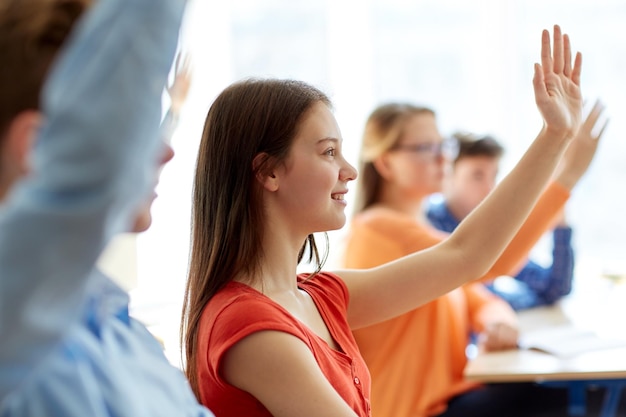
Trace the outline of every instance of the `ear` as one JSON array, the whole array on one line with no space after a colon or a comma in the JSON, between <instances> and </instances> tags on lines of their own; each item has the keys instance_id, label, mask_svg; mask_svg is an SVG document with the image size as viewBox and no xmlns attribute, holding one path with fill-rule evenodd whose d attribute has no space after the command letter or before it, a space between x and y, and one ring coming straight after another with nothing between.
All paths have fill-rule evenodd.
<instances>
[{"instance_id":1,"label":"ear","mask_svg":"<svg viewBox=\"0 0 626 417\"><path fill-rule=\"evenodd\" d=\"M29 110L21 113L12 120L8 127L6 135L4 139L3 157L13 165L12 170L23 175L29 172L30 168L29 160L34 141L41 123L42 117L40 113L33 110Z\"/></svg>"},{"instance_id":2,"label":"ear","mask_svg":"<svg viewBox=\"0 0 626 417\"><path fill-rule=\"evenodd\" d=\"M389 180L393 175L393 171L391 167L390 161L388 159L389 155L386 153L384 153L372 161L373 166L382 178Z\"/></svg>"},{"instance_id":3,"label":"ear","mask_svg":"<svg viewBox=\"0 0 626 417\"><path fill-rule=\"evenodd\" d=\"M258 153L253 160L252 165L253 170L256 174L256 178L263 187L270 192L274 192L278 190L278 184L279 184L277 175L273 171L269 171L265 168L269 165L270 156L266 153Z\"/></svg>"}]
</instances>

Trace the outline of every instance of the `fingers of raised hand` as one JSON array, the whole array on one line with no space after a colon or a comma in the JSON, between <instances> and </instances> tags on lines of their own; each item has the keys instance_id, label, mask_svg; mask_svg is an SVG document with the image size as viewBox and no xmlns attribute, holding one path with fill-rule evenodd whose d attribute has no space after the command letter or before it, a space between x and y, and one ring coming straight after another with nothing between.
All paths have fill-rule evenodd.
<instances>
[{"instance_id":1,"label":"fingers of raised hand","mask_svg":"<svg viewBox=\"0 0 626 417\"><path fill-rule=\"evenodd\" d=\"M544 71L549 71L553 68L553 64L551 48L550 39L550 35L548 31L544 29L542 32L542 36L541 59L541 65Z\"/></svg>"},{"instance_id":2,"label":"fingers of raised hand","mask_svg":"<svg viewBox=\"0 0 626 417\"><path fill-rule=\"evenodd\" d=\"M601 140L600 139L604 133L605 130L609 122L609 119L605 119L605 120L603 123L601 128L596 137L597 140Z\"/></svg>"},{"instance_id":3,"label":"fingers of raised hand","mask_svg":"<svg viewBox=\"0 0 626 417\"><path fill-rule=\"evenodd\" d=\"M181 72L187 74L189 74L191 70L191 55L187 53L184 56L182 63L177 69L177 72Z\"/></svg>"},{"instance_id":4,"label":"fingers of raised hand","mask_svg":"<svg viewBox=\"0 0 626 417\"><path fill-rule=\"evenodd\" d=\"M583 123L581 129L581 133L593 140L599 140L603 134L608 123L608 119L606 117L601 124L599 122L605 109L604 104L600 100L596 100L592 108Z\"/></svg>"},{"instance_id":5,"label":"fingers of raised hand","mask_svg":"<svg viewBox=\"0 0 626 417\"><path fill-rule=\"evenodd\" d=\"M564 54L563 55L564 61L563 74L568 77L570 77L572 72L571 58L571 46L569 37L566 33L563 36L563 50Z\"/></svg>"},{"instance_id":6,"label":"fingers of raised hand","mask_svg":"<svg viewBox=\"0 0 626 417\"><path fill-rule=\"evenodd\" d=\"M552 73L570 78L576 85L580 85L580 76L582 65L582 57L580 53L575 54L574 64L572 67L572 52L570 39L567 34L562 34L561 29L559 25L555 25L553 31L553 46L550 42L550 35L547 30L543 30L542 35L541 61L545 75Z\"/></svg>"},{"instance_id":7,"label":"fingers of raised hand","mask_svg":"<svg viewBox=\"0 0 626 417\"><path fill-rule=\"evenodd\" d=\"M540 108L544 107L542 103L549 101L549 99L545 83L545 78L542 65L535 63L534 70L533 84L535 92L535 96L537 104Z\"/></svg>"},{"instance_id":8,"label":"fingers of raised hand","mask_svg":"<svg viewBox=\"0 0 626 417\"><path fill-rule=\"evenodd\" d=\"M564 45L563 38L560 27L557 25L555 25L553 35L553 72L556 74L560 74L564 72Z\"/></svg>"},{"instance_id":9,"label":"fingers of raised hand","mask_svg":"<svg viewBox=\"0 0 626 417\"><path fill-rule=\"evenodd\" d=\"M582 56L580 52L577 52L575 58L574 66L571 73L571 80L578 86L580 86L580 79L582 67Z\"/></svg>"},{"instance_id":10,"label":"fingers of raised hand","mask_svg":"<svg viewBox=\"0 0 626 417\"><path fill-rule=\"evenodd\" d=\"M174 77L171 83L167 86L167 90L172 98L180 101L184 101L188 93L190 87L192 75L191 72L191 57L189 53L179 52L176 57L174 72Z\"/></svg>"}]
</instances>

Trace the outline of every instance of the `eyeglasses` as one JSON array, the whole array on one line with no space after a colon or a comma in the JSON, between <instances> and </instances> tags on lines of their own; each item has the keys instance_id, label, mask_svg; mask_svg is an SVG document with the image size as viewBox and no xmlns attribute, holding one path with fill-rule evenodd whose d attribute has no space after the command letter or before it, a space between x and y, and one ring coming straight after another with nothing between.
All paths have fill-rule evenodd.
<instances>
[{"instance_id":1,"label":"eyeglasses","mask_svg":"<svg viewBox=\"0 0 626 417\"><path fill-rule=\"evenodd\" d=\"M459 144L457 140L451 139L447 139L440 142L431 142L411 144L398 144L393 147L392 150L397 151L403 151L417 153L433 158L441 156L449 160L453 160L458 156L459 148Z\"/></svg>"}]
</instances>

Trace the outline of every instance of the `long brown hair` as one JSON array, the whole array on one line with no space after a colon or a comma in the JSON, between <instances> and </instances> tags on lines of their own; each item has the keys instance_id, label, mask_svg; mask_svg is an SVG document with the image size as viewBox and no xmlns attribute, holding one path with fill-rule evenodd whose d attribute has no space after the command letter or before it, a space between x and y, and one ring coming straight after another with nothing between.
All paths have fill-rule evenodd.
<instances>
[{"instance_id":1,"label":"long brown hair","mask_svg":"<svg viewBox=\"0 0 626 417\"><path fill-rule=\"evenodd\" d=\"M40 93L51 64L68 37L80 16L92 2L91 0L3 0L0 4L0 56L2 60L0 67L0 138L12 119L24 110L40 110Z\"/></svg>"},{"instance_id":2,"label":"long brown hair","mask_svg":"<svg viewBox=\"0 0 626 417\"><path fill-rule=\"evenodd\" d=\"M378 106L371 114L366 122L362 143L358 170L359 174L356 187L356 198L354 210L355 215L378 201L382 178L376 169L373 163L377 158L395 146L404 133L406 124L412 116L423 114L436 114L430 108L417 106L406 103L389 103Z\"/></svg>"},{"instance_id":3,"label":"long brown hair","mask_svg":"<svg viewBox=\"0 0 626 417\"><path fill-rule=\"evenodd\" d=\"M198 396L198 383L196 370L197 340L201 315L205 306L222 287L240 274L252 276L259 272L260 260L263 254L262 242L264 219L260 186L256 180L257 174L269 172L286 159L303 116L315 103L322 102L330 107L330 99L316 88L299 81L250 79L235 83L224 90L213 103L206 118L197 160L192 207L192 235L190 265L183 304L180 339L185 351L186 374L194 391ZM314 238L311 234L305 241L299 255L298 262L308 249L309 256L316 259L318 272L323 262L319 255ZM261 163L253 167L253 161L258 154L262 156Z\"/></svg>"}]
</instances>

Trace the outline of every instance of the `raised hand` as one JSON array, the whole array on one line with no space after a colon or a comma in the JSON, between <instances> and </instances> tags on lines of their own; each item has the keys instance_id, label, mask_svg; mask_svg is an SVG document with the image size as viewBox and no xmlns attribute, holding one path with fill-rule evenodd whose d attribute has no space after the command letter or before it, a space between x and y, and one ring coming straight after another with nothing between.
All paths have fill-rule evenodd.
<instances>
[{"instance_id":1,"label":"raised hand","mask_svg":"<svg viewBox=\"0 0 626 417\"><path fill-rule=\"evenodd\" d=\"M175 71L174 78L171 84L167 86L167 91L171 99L171 107L174 112L178 113L186 100L190 87L192 78L191 69L191 61L189 55L183 55L182 53L178 53L175 62Z\"/></svg>"},{"instance_id":2,"label":"raised hand","mask_svg":"<svg viewBox=\"0 0 626 417\"><path fill-rule=\"evenodd\" d=\"M582 65L582 54L576 53L573 68L570 42L568 35L562 35L560 27L555 24L553 38L553 48L551 48L549 31L544 30L542 34L541 64L535 64L535 71L533 82L536 103L544 121L544 129L551 134L564 137L572 137L578 130L582 117L582 98L580 88L580 77Z\"/></svg>"},{"instance_id":3,"label":"raised hand","mask_svg":"<svg viewBox=\"0 0 626 417\"><path fill-rule=\"evenodd\" d=\"M597 99L566 151L556 172L555 180L569 189L573 187L587 170L590 165L592 160L596 153L598 145L608 123L608 119L604 119L600 122L605 106Z\"/></svg>"}]
</instances>

